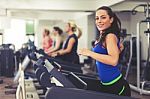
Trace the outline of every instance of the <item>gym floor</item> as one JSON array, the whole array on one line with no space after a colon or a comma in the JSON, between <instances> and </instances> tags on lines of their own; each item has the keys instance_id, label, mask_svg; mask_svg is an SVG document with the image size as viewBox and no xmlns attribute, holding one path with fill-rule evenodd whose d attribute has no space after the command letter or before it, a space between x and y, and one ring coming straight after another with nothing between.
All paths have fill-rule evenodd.
<instances>
[{"instance_id":1,"label":"gym floor","mask_svg":"<svg viewBox=\"0 0 150 99\"><path fill-rule=\"evenodd\" d=\"M13 78L0 77L0 79L3 79L3 84L0 84L0 99L15 99L15 94L6 94L5 92L8 91L6 92L10 91L10 90L5 88L6 85L9 85L13 83ZM149 96L147 95L140 95L139 93L132 91L132 97L134 97L140 99L150 99L150 94ZM11 89L13 93L14 93L14 89Z\"/></svg>"},{"instance_id":2,"label":"gym floor","mask_svg":"<svg viewBox=\"0 0 150 99\"><path fill-rule=\"evenodd\" d=\"M0 77L0 79L3 79L3 84L0 84L0 99L15 99L15 94L5 94L6 91L10 91L10 89L6 89L5 86L8 85L12 84L13 82L13 78ZM11 89L12 92L14 89Z\"/></svg>"}]
</instances>

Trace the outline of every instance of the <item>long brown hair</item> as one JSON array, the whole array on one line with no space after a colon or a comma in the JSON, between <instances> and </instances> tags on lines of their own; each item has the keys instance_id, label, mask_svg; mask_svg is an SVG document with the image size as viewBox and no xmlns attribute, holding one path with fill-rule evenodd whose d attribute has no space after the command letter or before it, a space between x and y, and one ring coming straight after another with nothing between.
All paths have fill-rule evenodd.
<instances>
[{"instance_id":1,"label":"long brown hair","mask_svg":"<svg viewBox=\"0 0 150 99\"><path fill-rule=\"evenodd\" d=\"M120 39L121 25L121 21L120 20L116 15L111 9L112 8L110 8L106 6L103 6L99 8L95 11L97 12L99 10L105 10L108 14L110 18L113 18L113 21L110 27L105 30L105 34L104 32L101 36L97 37L99 38L99 43L103 43L105 40L107 34L112 33L116 35L118 39Z\"/></svg>"}]
</instances>

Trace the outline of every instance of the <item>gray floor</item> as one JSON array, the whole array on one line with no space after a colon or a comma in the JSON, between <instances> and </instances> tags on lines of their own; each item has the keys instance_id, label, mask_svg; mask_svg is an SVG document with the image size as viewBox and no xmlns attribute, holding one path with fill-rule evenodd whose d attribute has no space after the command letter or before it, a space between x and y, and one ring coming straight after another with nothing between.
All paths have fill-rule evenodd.
<instances>
[{"instance_id":1,"label":"gray floor","mask_svg":"<svg viewBox=\"0 0 150 99\"><path fill-rule=\"evenodd\" d=\"M150 95L141 95L138 93L134 91L131 92L133 98L134 97L140 99L150 99Z\"/></svg>"},{"instance_id":2,"label":"gray floor","mask_svg":"<svg viewBox=\"0 0 150 99\"><path fill-rule=\"evenodd\" d=\"M6 91L11 91L5 88L6 85L8 85L12 84L12 80L13 82L12 78L0 77L0 79L3 79L3 84L0 84L0 99L15 99L15 94L5 94ZM14 90L10 90L12 91Z\"/></svg>"}]
</instances>

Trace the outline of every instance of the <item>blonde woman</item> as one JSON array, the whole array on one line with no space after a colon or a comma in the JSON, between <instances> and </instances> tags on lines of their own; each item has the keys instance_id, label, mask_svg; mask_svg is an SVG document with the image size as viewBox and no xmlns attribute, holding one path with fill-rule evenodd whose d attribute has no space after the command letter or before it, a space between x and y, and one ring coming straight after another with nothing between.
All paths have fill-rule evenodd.
<instances>
[{"instance_id":1,"label":"blonde woman","mask_svg":"<svg viewBox=\"0 0 150 99\"><path fill-rule=\"evenodd\" d=\"M54 57L55 57L64 61L67 61L72 63L79 64L79 57L77 53L78 41L79 37L80 38L82 34L82 32L77 26L74 22L68 22L65 27L65 31L68 35L67 39L66 40L62 49L55 52L50 55ZM78 35L75 34L75 33L78 29Z\"/></svg>"}]
</instances>

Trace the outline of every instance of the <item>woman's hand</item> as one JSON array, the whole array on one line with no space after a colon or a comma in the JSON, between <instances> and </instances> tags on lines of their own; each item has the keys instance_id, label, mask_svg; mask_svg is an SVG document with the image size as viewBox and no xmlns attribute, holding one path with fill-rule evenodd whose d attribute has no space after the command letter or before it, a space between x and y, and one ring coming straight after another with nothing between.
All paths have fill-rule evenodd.
<instances>
[{"instance_id":1,"label":"woman's hand","mask_svg":"<svg viewBox=\"0 0 150 99\"><path fill-rule=\"evenodd\" d=\"M124 46L123 43L120 43L120 53L124 50Z\"/></svg>"},{"instance_id":2,"label":"woman's hand","mask_svg":"<svg viewBox=\"0 0 150 99\"><path fill-rule=\"evenodd\" d=\"M91 51L85 48L81 48L83 49L79 49L78 52L79 55L90 56L90 53Z\"/></svg>"},{"instance_id":3,"label":"woman's hand","mask_svg":"<svg viewBox=\"0 0 150 99\"><path fill-rule=\"evenodd\" d=\"M51 57L55 57L59 55L56 53L51 53Z\"/></svg>"}]
</instances>

